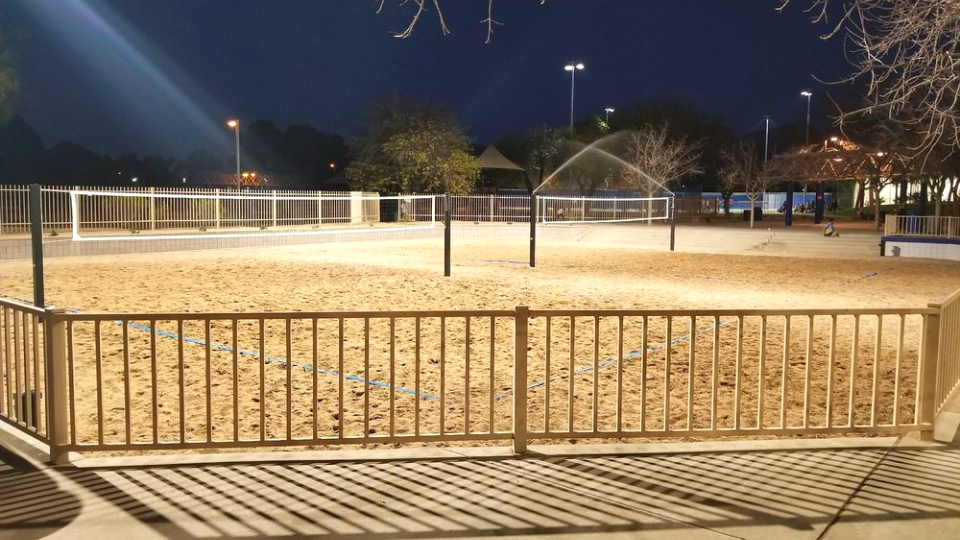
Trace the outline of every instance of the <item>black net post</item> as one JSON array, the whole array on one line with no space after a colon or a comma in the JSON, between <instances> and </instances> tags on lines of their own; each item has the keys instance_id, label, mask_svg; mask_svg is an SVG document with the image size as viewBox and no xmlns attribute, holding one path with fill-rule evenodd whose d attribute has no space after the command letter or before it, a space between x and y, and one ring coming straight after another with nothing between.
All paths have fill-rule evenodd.
<instances>
[{"instance_id":1,"label":"black net post","mask_svg":"<svg viewBox=\"0 0 960 540\"><path fill-rule=\"evenodd\" d=\"M29 188L29 200L30 220L34 290L34 305L41 308L45 307L44 288L43 243L42 213L41 202L41 186L37 184L31 184Z\"/></svg>"},{"instance_id":2,"label":"black net post","mask_svg":"<svg viewBox=\"0 0 960 540\"><path fill-rule=\"evenodd\" d=\"M444 199L444 277L451 277L451 251L452 247L451 222L451 212L450 208L451 204L451 197L449 191L446 191Z\"/></svg>"},{"instance_id":3,"label":"black net post","mask_svg":"<svg viewBox=\"0 0 960 540\"><path fill-rule=\"evenodd\" d=\"M536 238L537 230L538 210L537 197L535 193L531 193L530 200L530 244L529 265L531 268L536 267Z\"/></svg>"}]
</instances>

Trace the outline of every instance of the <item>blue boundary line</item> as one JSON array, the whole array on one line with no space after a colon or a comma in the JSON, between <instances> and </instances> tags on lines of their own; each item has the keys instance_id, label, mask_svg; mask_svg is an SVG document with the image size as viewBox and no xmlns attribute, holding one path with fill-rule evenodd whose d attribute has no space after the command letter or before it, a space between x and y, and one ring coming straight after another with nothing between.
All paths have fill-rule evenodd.
<instances>
[{"instance_id":1,"label":"blue boundary line","mask_svg":"<svg viewBox=\"0 0 960 540\"><path fill-rule=\"evenodd\" d=\"M526 387L528 390L538 388L545 385L547 381L552 382L560 377L553 377L549 379L533 383ZM670 341L670 345L674 345L690 339L694 334L690 333L685 335L677 337ZM619 359L613 358L604 361L597 364L598 369L617 364ZM630 360L635 358L643 353L645 349L638 349L624 356L623 360ZM578 375L594 370L594 365L589 365L580 368L574 371L572 375ZM646 347L646 352L650 352L664 349L667 344L658 344ZM494 397L494 401L499 401L507 398L513 395L513 391L511 391ZM696 334L699 335L713 331L714 325L696 330ZM722 327L730 325L734 321L721 322L719 326Z\"/></svg>"},{"instance_id":2,"label":"blue boundary line","mask_svg":"<svg viewBox=\"0 0 960 540\"><path fill-rule=\"evenodd\" d=\"M276 357L242 349L238 349L237 354L253 358L261 358L265 364L275 363L284 366L289 366L300 369L307 373L315 370L319 373L336 377L342 377L346 380L360 383L379 388L391 389L397 392L417 396L417 391L402 387L392 387L387 383L367 379L354 375L342 374L336 371L320 368L307 364L303 364L280 357ZM150 333L156 332L157 335L201 346L208 346L204 340L187 336L180 336L174 332L171 332L130 321L127 325L134 329ZM235 351L232 347L215 343L210 343L210 348L229 353ZM420 392L419 397L425 399L440 399L436 395ZM78 309L65 309L70 313L83 313ZM114 324L122 325L124 321L118 320L113 320ZM15 298L15 300L31 303L30 301Z\"/></svg>"}]
</instances>

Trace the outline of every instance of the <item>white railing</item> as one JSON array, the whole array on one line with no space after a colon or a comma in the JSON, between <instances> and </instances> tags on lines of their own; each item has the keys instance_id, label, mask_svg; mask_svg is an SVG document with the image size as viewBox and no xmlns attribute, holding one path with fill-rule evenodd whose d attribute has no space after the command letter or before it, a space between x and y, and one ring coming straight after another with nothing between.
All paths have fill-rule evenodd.
<instances>
[{"instance_id":1,"label":"white railing","mask_svg":"<svg viewBox=\"0 0 960 540\"><path fill-rule=\"evenodd\" d=\"M166 195L198 195L209 199L162 198L81 197L78 209L83 230L124 229L147 230L176 229L214 229L236 227L276 227L335 224L379 221L380 209L376 201L365 201L359 206L344 197L376 196L372 193L275 190L242 190L239 194L259 196L246 200L236 200L237 191L229 189L181 188L45 187L41 190L44 230L62 232L71 230L73 218L70 191ZM0 234L29 232L29 186L0 186ZM312 200L284 200L283 197L308 197Z\"/></svg>"},{"instance_id":2,"label":"white railing","mask_svg":"<svg viewBox=\"0 0 960 540\"><path fill-rule=\"evenodd\" d=\"M944 216L937 217L931 216L916 216L886 215L884 235L889 236L908 236L950 238L960 238L960 217Z\"/></svg>"},{"instance_id":3,"label":"white railing","mask_svg":"<svg viewBox=\"0 0 960 540\"><path fill-rule=\"evenodd\" d=\"M69 451L114 451L362 444L449 443L511 440L519 453L529 441L679 437L767 436L931 431L936 410L956 385L958 374L956 326L958 295L948 302L924 309L636 311L632 310L514 310L278 313L70 313L3 302L0 365L5 402L0 412L5 420L44 440L48 424L53 459L63 461ZM39 388L39 408L50 411L34 423L26 404L17 409L14 397ZM36 366L46 354L48 378Z\"/></svg>"}]
</instances>

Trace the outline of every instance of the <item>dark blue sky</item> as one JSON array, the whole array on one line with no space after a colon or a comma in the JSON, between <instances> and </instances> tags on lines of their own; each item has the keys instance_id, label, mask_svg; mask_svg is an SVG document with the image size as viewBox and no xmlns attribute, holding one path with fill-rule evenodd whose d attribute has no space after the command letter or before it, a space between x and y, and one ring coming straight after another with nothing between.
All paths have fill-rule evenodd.
<instances>
[{"instance_id":1,"label":"dark blue sky","mask_svg":"<svg viewBox=\"0 0 960 540\"><path fill-rule=\"evenodd\" d=\"M566 125L571 81L562 66L569 60L582 60L588 68L577 76L577 117L601 113L605 106L622 107L644 98L673 98L726 118L741 133L760 128L763 115L771 113L780 124L802 121L806 103L798 94L806 86L816 90L814 116L829 112L823 91L811 75L832 79L846 72L839 41L821 41L823 27L813 26L799 4L784 14L774 10L780 0L550 0L542 7L537 0L498 0L496 17L507 24L497 28L493 43L485 46L485 0L445 0L451 35L442 38L431 13L408 40L395 39L389 31L403 29L412 11L388 0L385 14L375 15L375 0L0 0L0 13L7 31L14 30L22 83L18 111L42 133L48 144L67 137L102 152L162 153L180 156L196 147L228 152L233 138L222 122L229 116L272 119L281 124L310 123L323 130L357 135L366 107L379 96L402 95L447 104L477 143L493 140L512 131L544 125Z\"/></svg>"}]
</instances>

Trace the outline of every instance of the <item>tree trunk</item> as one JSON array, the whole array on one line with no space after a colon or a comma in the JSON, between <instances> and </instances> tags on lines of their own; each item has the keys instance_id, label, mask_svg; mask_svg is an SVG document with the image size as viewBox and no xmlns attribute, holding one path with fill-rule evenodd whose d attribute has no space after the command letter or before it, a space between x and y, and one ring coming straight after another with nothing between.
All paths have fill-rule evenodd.
<instances>
[{"instance_id":1,"label":"tree trunk","mask_svg":"<svg viewBox=\"0 0 960 540\"><path fill-rule=\"evenodd\" d=\"M647 195L648 199L647 204L647 213L646 217L648 226L652 226L653 223L652 218L653 210L652 191L648 188Z\"/></svg>"},{"instance_id":2,"label":"tree trunk","mask_svg":"<svg viewBox=\"0 0 960 540\"><path fill-rule=\"evenodd\" d=\"M756 196L747 197L750 202L750 222L749 226L752 230L754 228L755 214L755 205L757 198Z\"/></svg>"},{"instance_id":3,"label":"tree trunk","mask_svg":"<svg viewBox=\"0 0 960 540\"><path fill-rule=\"evenodd\" d=\"M862 180L857 180L857 195L856 200L854 206L854 210L858 211L864 209L864 202L866 186L866 182Z\"/></svg>"},{"instance_id":4,"label":"tree trunk","mask_svg":"<svg viewBox=\"0 0 960 540\"><path fill-rule=\"evenodd\" d=\"M879 178L874 182L872 182L872 187L871 191L873 196L875 213L874 220L875 227L879 232L881 225L880 215L881 209L880 189L879 182Z\"/></svg>"}]
</instances>

